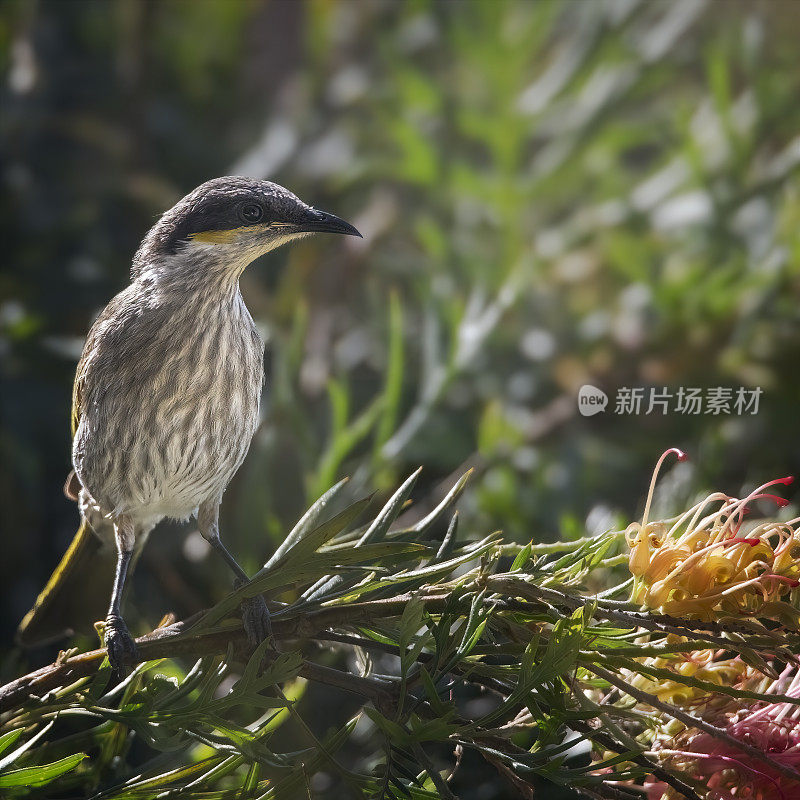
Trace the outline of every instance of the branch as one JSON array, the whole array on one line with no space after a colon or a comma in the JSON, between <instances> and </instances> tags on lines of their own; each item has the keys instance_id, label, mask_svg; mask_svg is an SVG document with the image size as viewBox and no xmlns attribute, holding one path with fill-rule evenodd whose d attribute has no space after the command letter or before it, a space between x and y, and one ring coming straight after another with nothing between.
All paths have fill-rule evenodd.
<instances>
[{"instance_id":1,"label":"branch","mask_svg":"<svg viewBox=\"0 0 800 800\"><path fill-rule=\"evenodd\" d=\"M136 639L138 654L135 664L163 658L187 657L196 659L206 655L225 654L232 645L235 654L246 660L250 648L242 629L192 634L191 628L207 612L201 612L186 620L168 625ZM400 615L410 599L410 594L397 598L329 607L291 616L287 608L273 618L273 632L277 642L301 638L312 638L330 626L351 625L356 622ZM0 687L0 713L14 709L31 697L38 697L96 672L107 653L104 648L64 658L63 654L55 662ZM377 682L318 665L307 661L300 672L303 677L360 694L378 702L388 699L391 693ZM425 600L436 608L442 604L445 596L431 596Z\"/></svg>"}]
</instances>

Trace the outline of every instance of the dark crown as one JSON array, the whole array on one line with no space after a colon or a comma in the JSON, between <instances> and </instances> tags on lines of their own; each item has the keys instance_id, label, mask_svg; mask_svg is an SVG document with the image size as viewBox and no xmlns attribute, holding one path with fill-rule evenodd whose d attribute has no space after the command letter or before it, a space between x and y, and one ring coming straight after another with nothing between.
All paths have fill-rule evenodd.
<instances>
[{"instance_id":1,"label":"dark crown","mask_svg":"<svg viewBox=\"0 0 800 800\"><path fill-rule=\"evenodd\" d=\"M291 192L272 182L239 176L226 176L207 181L188 194L163 215L148 233L133 261L132 277L136 277L145 261L157 256L174 255L182 244L188 241L192 234L208 231L229 230L253 224L253 215L246 212L254 206L262 210L258 222L265 225L271 222L300 223L308 215L310 208Z\"/></svg>"}]
</instances>

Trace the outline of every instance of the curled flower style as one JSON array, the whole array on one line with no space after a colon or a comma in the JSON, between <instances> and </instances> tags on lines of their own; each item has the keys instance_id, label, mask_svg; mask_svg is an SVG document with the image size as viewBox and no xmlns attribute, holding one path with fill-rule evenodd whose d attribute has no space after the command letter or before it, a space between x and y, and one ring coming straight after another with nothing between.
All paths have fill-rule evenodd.
<instances>
[{"instance_id":1,"label":"curled flower style","mask_svg":"<svg viewBox=\"0 0 800 800\"><path fill-rule=\"evenodd\" d=\"M796 625L799 613L787 601L800 583L800 532L797 528L800 517L786 522L770 521L742 530L745 516L754 500L768 499L783 508L789 501L766 490L774 486L792 484L793 477L780 478L766 483L740 499L719 492L713 493L679 516L663 521L648 521L656 479L664 460L673 453L682 461L686 455L674 448L663 453L654 471L641 523L632 523L625 533L630 550L629 567L634 579L632 600L667 614L708 620L725 615L767 615Z\"/></svg>"}]
</instances>

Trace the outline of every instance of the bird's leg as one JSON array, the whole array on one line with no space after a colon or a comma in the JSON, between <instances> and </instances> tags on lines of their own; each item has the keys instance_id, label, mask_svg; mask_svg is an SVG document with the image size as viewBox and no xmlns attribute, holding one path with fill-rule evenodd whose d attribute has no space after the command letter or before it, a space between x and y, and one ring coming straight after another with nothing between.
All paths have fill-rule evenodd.
<instances>
[{"instance_id":1,"label":"bird's leg","mask_svg":"<svg viewBox=\"0 0 800 800\"><path fill-rule=\"evenodd\" d=\"M104 636L110 663L117 673L123 673L123 665L134 663L138 655L135 643L121 614L121 602L124 585L134 547L135 531L132 521L124 517L119 517L114 522L115 538L118 552L115 576L109 609L106 620Z\"/></svg>"},{"instance_id":2,"label":"bird's leg","mask_svg":"<svg viewBox=\"0 0 800 800\"><path fill-rule=\"evenodd\" d=\"M223 557L235 575L234 585L236 589L249 582L250 579L221 541L219 533L218 516L219 502L201 504L198 513L198 526L201 534ZM241 606L243 625L248 640L253 648L272 635L271 625L269 612L263 595L258 594L253 597L244 599Z\"/></svg>"}]
</instances>

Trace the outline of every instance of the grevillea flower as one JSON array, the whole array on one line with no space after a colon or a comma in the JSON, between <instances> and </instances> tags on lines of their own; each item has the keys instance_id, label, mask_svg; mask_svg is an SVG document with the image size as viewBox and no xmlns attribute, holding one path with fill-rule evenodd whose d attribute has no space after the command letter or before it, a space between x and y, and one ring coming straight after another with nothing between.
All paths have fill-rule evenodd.
<instances>
[{"instance_id":1,"label":"grevillea flower","mask_svg":"<svg viewBox=\"0 0 800 800\"><path fill-rule=\"evenodd\" d=\"M716 491L679 516L668 520L651 522L648 518L658 472L668 455L675 453L680 461L687 459L685 454L674 448L663 453L654 471L641 523L632 523L625 532L630 550L629 567L634 578L633 601L666 614L704 619L728 615L766 615L796 624L799 614L789 603L793 590L800 586L800 532L796 529L800 518L784 522L771 521L751 526L743 533L743 520L752 502L767 498L783 508L789 501L767 491L771 486L792 484L793 477L781 478L766 483L740 499Z\"/></svg>"},{"instance_id":2,"label":"grevillea flower","mask_svg":"<svg viewBox=\"0 0 800 800\"><path fill-rule=\"evenodd\" d=\"M708 692L698 686L696 682L701 681L719 686L732 686L744 681L751 668L738 657L724 657L722 651L709 649L640 659L636 659L643 667L642 672L622 670L631 685L654 696L660 700L681 707L696 707L705 703L709 697ZM653 677L650 673L651 668L674 673L675 678ZM667 644L685 641L682 637L671 635L667 640Z\"/></svg>"},{"instance_id":3,"label":"grevillea flower","mask_svg":"<svg viewBox=\"0 0 800 800\"><path fill-rule=\"evenodd\" d=\"M726 698L724 705L710 714L708 708L703 716L734 740L750 745L768 757L769 761L764 761L738 748L735 743L696 729L683 728L680 732L666 731L656 739L651 754L669 769L679 771L706 788L706 796L718 800L795 800L800 797L800 706L790 702L743 701ZM736 687L769 694L800 698L800 672L796 665L788 665L776 680L763 687L764 677L749 668L747 677ZM653 779L646 783L649 800L671 800L680 796L664 783Z\"/></svg>"}]
</instances>

